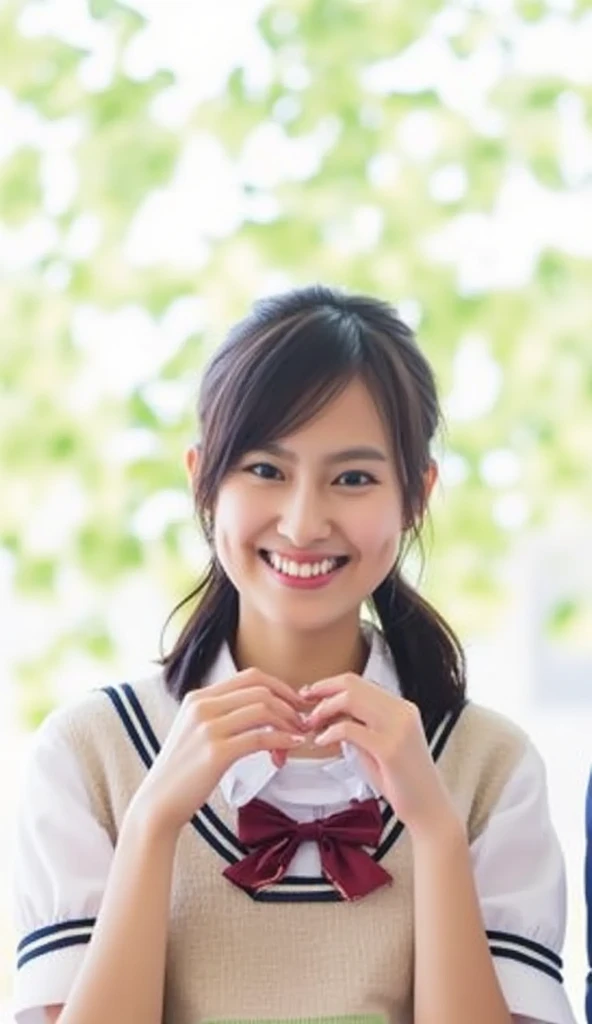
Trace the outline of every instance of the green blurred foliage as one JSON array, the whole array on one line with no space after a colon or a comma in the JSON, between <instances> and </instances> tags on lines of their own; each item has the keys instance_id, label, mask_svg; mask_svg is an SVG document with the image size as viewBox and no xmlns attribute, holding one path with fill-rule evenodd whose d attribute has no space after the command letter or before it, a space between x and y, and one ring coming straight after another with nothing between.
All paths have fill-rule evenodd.
<instances>
[{"instance_id":1,"label":"green blurred foliage","mask_svg":"<svg viewBox=\"0 0 592 1024\"><path fill-rule=\"evenodd\" d=\"M49 31L23 31L28 13L44 5L12 0L0 8L0 100L15 104L20 118L42 127L0 150L0 258L9 253L0 296L2 335L0 370L0 456L3 468L0 544L14 565L14 584L20 599L58 606L62 578L72 571L101 599L108 600L109 587L139 571L157 579L173 603L191 585L199 566L187 556L194 524L174 514L149 538L137 529L138 517L155 494L185 490L182 450L194 435L193 398L205 354L269 283L322 280L381 295L417 313L419 338L436 367L445 408L454 388L460 351L476 338L499 376L500 388L483 410L465 418L451 415L445 442L461 473L435 498L426 590L465 636L489 632L504 605L504 559L526 530L589 514L592 503L592 392L590 260L557 245L538 247L530 274L516 285L467 284L457 262L436 258L429 247L435 235L470 218L482 218L483 233L499 206L507 176L518 168L555 197L574 195L591 181L592 169L566 173L561 129L566 101L578 105L590 140L592 82L524 71L516 57L518 41L551 16L574 28L590 16L589 4L553 5L540 0L517 0L504 17L486 3L376 0L291 0L265 5L257 25L263 65L256 76L246 56L229 69L223 89L187 103L174 121L157 112L183 84L163 56L150 72L130 74L128 54L149 21L125 2L93 0L87 14L109 38L111 73L98 85L85 85L89 48ZM129 240L137 214L174 182L189 146L210 141L233 163L239 214L221 227L188 211L203 257L176 252L175 224L164 224L163 258L130 259ZM25 714L34 722L49 707L62 662L73 646L108 665L117 648L95 607L66 622L54 642L22 661L19 671ZM453 75L494 62L481 106L452 98L432 81L428 51L413 51L430 38ZM57 486L76 496L81 506L69 533L56 547L36 541L30 522L45 509ZM119 315L140 308L152 324L153 368L126 387L135 320ZM44 138L48 130L63 131L64 174L72 173L71 193L51 198ZM170 353L161 337L179 302L196 298L203 310ZM483 477L484 457L501 449L518 459L518 478L495 484ZM255 167L245 158L263 128L293 155ZM43 229L38 255L15 261L20 235L37 222ZM410 84L381 84L377 68L406 57ZM500 262L513 254L511 235L484 242L483 261ZM523 518L510 529L498 511L507 498L525 501ZM101 329L81 344L79 317L90 312L99 317ZM567 604L553 620L556 629L576 615ZM93 392L96 357L107 384ZM172 410L158 396L158 386L171 388ZM73 242L85 230L93 237L87 245ZM102 329L109 366L101 363ZM457 186L437 187L448 176ZM198 171L191 188L203 188Z\"/></svg>"}]
</instances>

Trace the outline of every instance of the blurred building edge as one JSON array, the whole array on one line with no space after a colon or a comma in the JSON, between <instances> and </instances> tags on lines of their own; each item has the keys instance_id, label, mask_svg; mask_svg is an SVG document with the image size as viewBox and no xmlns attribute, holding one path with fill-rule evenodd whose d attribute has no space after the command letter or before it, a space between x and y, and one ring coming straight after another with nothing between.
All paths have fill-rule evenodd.
<instances>
[{"instance_id":1,"label":"blurred building edge","mask_svg":"<svg viewBox=\"0 0 592 1024\"><path fill-rule=\"evenodd\" d=\"M519 660L519 674L525 685L527 700L542 710L566 709L584 706L592 709L592 523L567 523L560 527L532 534L517 550L512 572L516 589L511 630L513 634L513 649Z\"/></svg>"}]
</instances>

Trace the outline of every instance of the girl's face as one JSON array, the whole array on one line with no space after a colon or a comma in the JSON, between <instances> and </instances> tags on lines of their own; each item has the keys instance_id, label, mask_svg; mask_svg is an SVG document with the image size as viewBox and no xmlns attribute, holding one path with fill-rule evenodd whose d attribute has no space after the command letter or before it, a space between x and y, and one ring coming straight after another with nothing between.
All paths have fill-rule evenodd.
<instances>
[{"instance_id":1,"label":"girl's face","mask_svg":"<svg viewBox=\"0 0 592 1024\"><path fill-rule=\"evenodd\" d=\"M403 529L401 500L394 460L380 414L363 382L355 380L303 428L263 449L248 452L222 482L214 511L214 540L218 559L239 593L241 617L284 630L306 631L326 628L359 614L360 606L393 567Z\"/></svg>"}]
</instances>

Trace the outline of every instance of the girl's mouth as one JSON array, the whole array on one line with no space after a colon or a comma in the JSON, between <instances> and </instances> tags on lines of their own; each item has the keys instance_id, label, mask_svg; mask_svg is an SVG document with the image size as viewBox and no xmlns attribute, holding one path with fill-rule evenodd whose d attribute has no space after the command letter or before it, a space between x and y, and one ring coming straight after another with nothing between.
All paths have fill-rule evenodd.
<instances>
[{"instance_id":1,"label":"girl's mouth","mask_svg":"<svg viewBox=\"0 0 592 1024\"><path fill-rule=\"evenodd\" d=\"M259 555L272 571L277 579L289 586L310 589L326 585L350 560L348 556L327 556L316 561L306 562L297 562L284 558L275 552L260 549Z\"/></svg>"}]
</instances>

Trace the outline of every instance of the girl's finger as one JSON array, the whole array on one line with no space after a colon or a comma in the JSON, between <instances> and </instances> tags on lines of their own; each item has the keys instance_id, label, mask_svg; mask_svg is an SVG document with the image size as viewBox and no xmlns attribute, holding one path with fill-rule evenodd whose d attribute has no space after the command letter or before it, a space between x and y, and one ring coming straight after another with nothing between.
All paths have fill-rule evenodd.
<instances>
[{"instance_id":1,"label":"girl's finger","mask_svg":"<svg viewBox=\"0 0 592 1024\"><path fill-rule=\"evenodd\" d=\"M264 705L285 719L284 724L299 731L301 727L301 719L294 707L272 693L263 686L247 688L216 695L205 693L199 703L200 717L206 720L213 720L229 714L244 707Z\"/></svg>"},{"instance_id":2,"label":"girl's finger","mask_svg":"<svg viewBox=\"0 0 592 1024\"><path fill-rule=\"evenodd\" d=\"M316 736L314 742L320 746L324 746L340 742L349 742L375 757L380 757L382 736L378 733L364 725L349 719L344 719L331 725L323 732Z\"/></svg>"},{"instance_id":3,"label":"girl's finger","mask_svg":"<svg viewBox=\"0 0 592 1024\"><path fill-rule=\"evenodd\" d=\"M290 732L290 734L302 735L303 731L300 723L293 724L290 716L281 714L265 705L259 704L237 709L207 724L211 729L214 736L223 739L248 731L260 729L267 727L276 728L282 732Z\"/></svg>"},{"instance_id":4,"label":"girl's finger","mask_svg":"<svg viewBox=\"0 0 592 1024\"><path fill-rule=\"evenodd\" d=\"M303 687L298 691L301 696L306 702L310 704L311 700L316 700L342 692L348 689L348 683L345 676L335 676L337 677L328 678Z\"/></svg>"},{"instance_id":5,"label":"girl's finger","mask_svg":"<svg viewBox=\"0 0 592 1024\"><path fill-rule=\"evenodd\" d=\"M275 677L264 674L254 669L249 669L241 672L230 679L220 683L212 684L211 691L220 694L245 690L252 687L263 686L298 710L302 710L306 702L299 692L293 689L285 682Z\"/></svg>"},{"instance_id":6,"label":"girl's finger","mask_svg":"<svg viewBox=\"0 0 592 1024\"><path fill-rule=\"evenodd\" d=\"M296 749L304 743L306 738L300 735L296 735L277 730L252 731L232 737L227 743L227 747L233 762L249 754L264 750L273 754L285 752Z\"/></svg>"},{"instance_id":7,"label":"girl's finger","mask_svg":"<svg viewBox=\"0 0 592 1024\"><path fill-rule=\"evenodd\" d=\"M287 750L276 750L271 751L271 759L274 765L280 770L285 765L287 758Z\"/></svg>"},{"instance_id":8,"label":"girl's finger","mask_svg":"<svg viewBox=\"0 0 592 1024\"><path fill-rule=\"evenodd\" d=\"M308 713L304 719L305 724L315 729L326 724L339 715L346 714L363 724L367 724L364 709L360 710L360 702L354 700L348 691L344 691L333 696L322 699L312 711ZM354 713L354 704L358 704L358 714Z\"/></svg>"}]
</instances>

